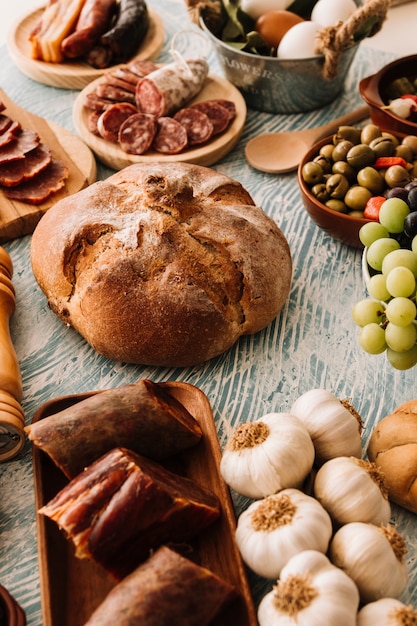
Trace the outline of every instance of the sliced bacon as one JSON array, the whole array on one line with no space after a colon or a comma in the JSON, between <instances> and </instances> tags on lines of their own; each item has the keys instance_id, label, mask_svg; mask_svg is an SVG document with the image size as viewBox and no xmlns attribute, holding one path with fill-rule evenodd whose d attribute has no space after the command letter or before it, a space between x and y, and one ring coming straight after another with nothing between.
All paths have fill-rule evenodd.
<instances>
[{"instance_id":1,"label":"sliced bacon","mask_svg":"<svg viewBox=\"0 0 417 626\"><path fill-rule=\"evenodd\" d=\"M9 187L13 187L27 180L31 179L37 175L51 163L52 156L49 147L42 143L31 151L26 154L24 159L19 159L8 163L0 164L0 184Z\"/></svg>"},{"instance_id":2,"label":"sliced bacon","mask_svg":"<svg viewBox=\"0 0 417 626\"><path fill-rule=\"evenodd\" d=\"M31 179L21 183L15 187L4 190L7 197L12 200L16 200L30 204L36 205L40 204L49 198L49 196L63 188L70 173L68 167L62 162L55 158L52 158L51 163L36 176Z\"/></svg>"}]
</instances>

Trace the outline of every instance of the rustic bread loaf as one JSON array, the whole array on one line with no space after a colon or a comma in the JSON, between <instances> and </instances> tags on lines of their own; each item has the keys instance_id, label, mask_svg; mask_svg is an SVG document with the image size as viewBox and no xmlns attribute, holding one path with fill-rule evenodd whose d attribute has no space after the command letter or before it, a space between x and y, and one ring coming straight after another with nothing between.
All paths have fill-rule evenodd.
<instances>
[{"instance_id":1,"label":"rustic bread loaf","mask_svg":"<svg viewBox=\"0 0 417 626\"><path fill-rule=\"evenodd\" d=\"M390 499L394 502L417 514L417 400L415 399L403 403L378 423L371 434L367 451L369 459L374 462L382 470Z\"/></svg>"},{"instance_id":2,"label":"rustic bread loaf","mask_svg":"<svg viewBox=\"0 0 417 626\"><path fill-rule=\"evenodd\" d=\"M33 273L51 308L64 323L76 329L96 351L112 359L125 362L166 366L187 366L201 363L228 350L241 335L255 333L269 324L282 308L289 294L292 269L291 256L287 241L275 222L258 207L240 183L212 169L192 164L174 162L132 165L55 204L40 220L32 236L31 259Z\"/></svg>"}]
</instances>

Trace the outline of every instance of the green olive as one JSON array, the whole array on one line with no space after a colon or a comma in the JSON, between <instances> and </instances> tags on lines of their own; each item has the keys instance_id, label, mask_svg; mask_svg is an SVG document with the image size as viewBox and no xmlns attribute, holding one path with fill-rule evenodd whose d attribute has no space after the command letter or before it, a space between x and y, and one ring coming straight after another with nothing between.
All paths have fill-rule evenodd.
<instances>
[{"instance_id":1,"label":"green olive","mask_svg":"<svg viewBox=\"0 0 417 626\"><path fill-rule=\"evenodd\" d=\"M360 143L361 129L357 128L358 127L342 125L338 129L333 138L335 144L342 140L347 140L354 144L354 145Z\"/></svg>"},{"instance_id":2,"label":"green olive","mask_svg":"<svg viewBox=\"0 0 417 626\"><path fill-rule=\"evenodd\" d=\"M372 140L369 145L374 152L376 157L385 156L394 156L396 147L392 140L388 137L381 136Z\"/></svg>"},{"instance_id":3,"label":"green olive","mask_svg":"<svg viewBox=\"0 0 417 626\"><path fill-rule=\"evenodd\" d=\"M344 160L340 160L335 162L332 167L332 172L335 174L341 174L344 176L352 183L356 181L356 170Z\"/></svg>"},{"instance_id":4,"label":"green olive","mask_svg":"<svg viewBox=\"0 0 417 626\"><path fill-rule=\"evenodd\" d=\"M360 139L360 143L370 145L371 141L378 137L381 137L382 132L379 126L371 123L364 126L361 132Z\"/></svg>"},{"instance_id":5,"label":"green olive","mask_svg":"<svg viewBox=\"0 0 417 626\"><path fill-rule=\"evenodd\" d=\"M323 155L319 154L319 155L314 158L312 162L318 163L321 167L325 175L331 172L332 164L332 160L327 158Z\"/></svg>"},{"instance_id":6,"label":"green olive","mask_svg":"<svg viewBox=\"0 0 417 626\"><path fill-rule=\"evenodd\" d=\"M372 192L373 195L380 195L383 193L385 186L385 182L383 176L374 168L370 166L367 166L359 171L357 175L357 181L359 185L368 189Z\"/></svg>"},{"instance_id":7,"label":"green olive","mask_svg":"<svg viewBox=\"0 0 417 626\"><path fill-rule=\"evenodd\" d=\"M388 138L393 142L394 146L395 146L399 145L400 141L396 136L391 133L390 133L387 131L382 131L382 136Z\"/></svg>"},{"instance_id":8,"label":"green olive","mask_svg":"<svg viewBox=\"0 0 417 626\"><path fill-rule=\"evenodd\" d=\"M404 187L410 180L410 175L407 169L400 165L391 165L385 172L385 182L388 187Z\"/></svg>"},{"instance_id":9,"label":"green olive","mask_svg":"<svg viewBox=\"0 0 417 626\"><path fill-rule=\"evenodd\" d=\"M328 144L326 144L320 148L319 154L323 156L327 159L331 159L332 158L332 154L334 147L334 145L330 143Z\"/></svg>"},{"instance_id":10,"label":"green olive","mask_svg":"<svg viewBox=\"0 0 417 626\"><path fill-rule=\"evenodd\" d=\"M342 200L336 199L329 199L325 204L326 207L339 213L347 213L347 208L345 204Z\"/></svg>"},{"instance_id":11,"label":"green olive","mask_svg":"<svg viewBox=\"0 0 417 626\"><path fill-rule=\"evenodd\" d=\"M417 136L413 135L409 135L405 137L404 137L401 143L405 145L410 147L412 150L414 155L417 156Z\"/></svg>"},{"instance_id":12,"label":"green olive","mask_svg":"<svg viewBox=\"0 0 417 626\"><path fill-rule=\"evenodd\" d=\"M368 201L372 196L372 192L368 189L359 185L355 185L349 188L344 198L344 201L349 210L364 210L365 206Z\"/></svg>"},{"instance_id":13,"label":"green olive","mask_svg":"<svg viewBox=\"0 0 417 626\"><path fill-rule=\"evenodd\" d=\"M359 144L352 147L346 155L346 159L349 164L357 170L358 170L369 165L373 165L375 158L375 154L368 144Z\"/></svg>"},{"instance_id":14,"label":"green olive","mask_svg":"<svg viewBox=\"0 0 417 626\"><path fill-rule=\"evenodd\" d=\"M342 140L336 144L334 148L332 153L332 157L333 161L347 160L345 159L349 151L355 144L347 140Z\"/></svg>"},{"instance_id":15,"label":"green olive","mask_svg":"<svg viewBox=\"0 0 417 626\"><path fill-rule=\"evenodd\" d=\"M362 219L364 218L364 211L358 210L353 210L349 212L349 215L352 217Z\"/></svg>"},{"instance_id":16,"label":"green olive","mask_svg":"<svg viewBox=\"0 0 417 626\"><path fill-rule=\"evenodd\" d=\"M315 198L321 202L324 203L330 198L330 194L327 190L326 185L325 183L318 183L311 188L311 191Z\"/></svg>"},{"instance_id":17,"label":"green olive","mask_svg":"<svg viewBox=\"0 0 417 626\"><path fill-rule=\"evenodd\" d=\"M409 145L402 143L400 145L395 148L395 156L402 157L407 163L411 163L413 161L414 155L413 151L410 145Z\"/></svg>"},{"instance_id":18,"label":"green olive","mask_svg":"<svg viewBox=\"0 0 417 626\"><path fill-rule=\"evenodd\" d=\"M327 179L326 184L326 188L331 198L339 199L343 199L345 195L349 188L349 182L346 177L341 174L333 174Z\"/></svg>"},{"instance_id":19,"label":"green olive","mask_svg":"<svg viewBox=\"0 0 417 626\"><path fill-rule=\"evenodd\" d=\"M308 184L316 184L322 182L324 178L324 173L322 168L318 162L311 161L304 164L301 171L303 180Z\"/></svg>"}]
</instances>

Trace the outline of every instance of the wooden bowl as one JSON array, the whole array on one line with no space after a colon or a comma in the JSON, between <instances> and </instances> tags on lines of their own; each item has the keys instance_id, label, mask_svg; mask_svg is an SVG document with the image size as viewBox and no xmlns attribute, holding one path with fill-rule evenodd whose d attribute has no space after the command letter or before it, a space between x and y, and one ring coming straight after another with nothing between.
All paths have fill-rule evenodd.
<instances>
[{"instance_id":1,"label":"wooden bowl","mask_svg":"<svg viewBox=\"0 0 417 626\"><path fill-rule=\"evenodd\" d=\"M24 611L11 595L6 588L0 585L0 623L5 626L26 626L26 617Z\"/></svg>"},{"instance_id":2,"label":"wooden bowl","mask_svg":"<svg viewBox=\"0 0 417 626\"><path fill-rule=\"evenodd\" d=\"M332 142L332 135L321 140L311 147L305 155L300 163L298 170L298 181L304 206L311 218L321 229L334 238L347 245L358 248L364 248L359 238L359 231L363 224L367 223L369 219L355 217L348 214L340 213L327 207L316 198L311 192L308 185L304 181L301 174L303 166L308 162L313 160L317 155L321 147Z\"/></svg>"},{"instance_id":3,"label":"wooden bowl","mask_svg":"<svg viewBox=\"0 0 417 626\"><path fill-rule=\"evenodd\" d=\"M397 133L417 135L417 123L402 119L383 107L389 103L389 99L387 95L387 90L390 84L395 80L402 77L417 78L417 55L412 55L395 60L385 66L375 74L362 79L359 84L359 90L362 98L369 105L370 109L371 118L374 123L384 130Z\"/></svg>"}]
</instances>

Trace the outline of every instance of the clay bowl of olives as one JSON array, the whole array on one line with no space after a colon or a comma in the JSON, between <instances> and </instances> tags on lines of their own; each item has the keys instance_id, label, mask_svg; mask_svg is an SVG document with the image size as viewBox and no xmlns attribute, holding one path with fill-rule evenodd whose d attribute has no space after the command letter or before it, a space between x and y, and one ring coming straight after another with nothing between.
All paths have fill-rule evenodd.
<instances>
[{"instance_id":1,"label":"clay bowl of olives","mask_svg":"<svg viewBox=\"0 0 417 626\"><path fill-rule=\"evenodd\" d=\"M341 127L335 134L322 139L308 150L300 163L298 170L298 181L303 203L312 220L329 235L343 243L356 248L364 248L358 234L361 228L369 219L370 205L377 199L386 196L389 189L396 187L403 187L417 177L417 137L396 135L382 131L377 125L370 123L361 128L347 126Z\"/></svg>"},{"instance_id":2,"label":"clay bowl of olives","mask_svg":"<svg viewBox=\"0 0 417 626\"><path fill-rule=\"evenodd\" d=\"M359 90L362 98L369 105L372 121L385 130L397 133L417 135L417 117L415 113L405 119L394 113L394 111L386 108L394 99L399 98L408 94L417 95L417 55L410 55L396 60L388 64L376 73L361 80L359 84Z\"/></svg>"}]
</instances>

